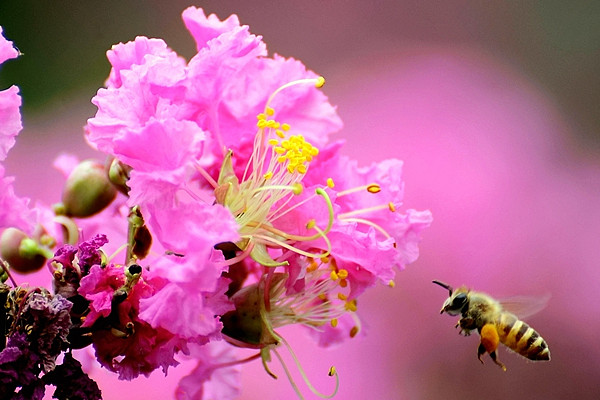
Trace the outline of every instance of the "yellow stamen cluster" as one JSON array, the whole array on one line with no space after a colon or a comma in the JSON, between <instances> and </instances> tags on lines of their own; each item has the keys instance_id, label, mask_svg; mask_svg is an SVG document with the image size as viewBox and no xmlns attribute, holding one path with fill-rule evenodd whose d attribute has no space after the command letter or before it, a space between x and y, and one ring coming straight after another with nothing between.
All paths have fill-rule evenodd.
<instances>
[{"instance_id":1,"label":"yellow stamen cluster","mask_svg":"<svg viewBox=\"0 0 600 400\"><path fill-rule=\"evenodd\" d=\"M314 194L306 196L299 201L292 198L304 192L302 181L314 158L320 151L301 135L290 133L290 125L276 120L276 110L270 106L271 100L281 91L292 86L302 84L312 84L319 87L324 83L323 79L311 78L290 82L278 88L268 99L263 112L257 115L257 130L254 140L253 149L241 179L236 176L233 165L233 152L228 152L220 172L219 179L214 185L217 202L231 210L239 226L240 240L235 244L244 252L226 262L229 264L249 256L263 266L272 267L287 265L287 261L275 260L288 250L307 257L323 257L330 253L331 244L327 236L333 225L335 216L332 203L326 191L322 188L316 188ZM306 224L307 234L287 232L276 228L275 221L316 198L320 198L327 205L328 217L326 226L320 226L315 219L309 219ZM325 243L326 249L313 254L297 246L297 242L313 241L321 238Z\"/></svg>"},{"instance_id":2,"label":"yellow stamen cluster","mask_svg":"<svg viewBox=\"0 0 600 400\"><path fill-rule=\"evenodd\" d=\"M318 149L304 139L303 135L292 135L286 138L285 132L289 131L290 127L288 124L282 124L268 117L274 115L274 108L268 107L265 113L262 113L257 116L258 121L256 126L260 129L270 129L274 130L276 138L268 139L267 143L272 147L273 155L278 163L283 165L288 173L292 174L296 172L303 174L307 173L308 165L318 153ZM273 178L273 171L269 170L263 177L267 180Z\"/></svg>"}]
</instances>

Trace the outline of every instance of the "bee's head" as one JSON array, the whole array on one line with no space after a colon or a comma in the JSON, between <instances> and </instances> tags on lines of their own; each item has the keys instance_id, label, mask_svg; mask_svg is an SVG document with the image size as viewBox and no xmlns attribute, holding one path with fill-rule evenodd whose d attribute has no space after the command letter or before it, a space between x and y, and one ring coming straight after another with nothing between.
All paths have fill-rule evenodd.
<instances>
[{"instance_id":1,"label":"bee's head","mask_svg":"<svg viewBox=\"0 0 600 400\"><path fill-rule=\"evenodd\" d=\"M468 308L469 299L468 296L469 291L465 287L461 287L455 290L449 285L439 281L435 280L432 282L443 287L449 291L449 296L444 303L440 313L446 312L450 315L458 315L462 313L462 311Z\"/></svg>"}]
</instances>

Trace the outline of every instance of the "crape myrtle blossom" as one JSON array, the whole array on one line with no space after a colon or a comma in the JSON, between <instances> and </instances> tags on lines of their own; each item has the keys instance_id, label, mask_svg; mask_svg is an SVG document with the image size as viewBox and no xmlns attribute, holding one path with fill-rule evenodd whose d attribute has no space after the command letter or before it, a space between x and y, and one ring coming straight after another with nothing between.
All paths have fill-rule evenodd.
<instances>
[{"instance_id":1,"label":"crape myrtle blossom","mask_svg":"<svg viewBox=\"0 0 600 400\"><path fill-rule=\"evenodd\" d=\"M285 341L274 329L287 324L301 324L315 331L322 345L338 343L360 332L356 297L379 281L392 286L395 270L416 259L420 231L431 223L430 213L411 210L400 214L403 192L400 161L392 160L363 169L340 154L341 143L328 144L328 135L342 128L340 119L319 88L325 82L298 61L277 56L267 57L266 45L234 16L223 21L192 6L183 12L183 20L196 41L198 53L187 63L161 40L139 37L131 42L114 46L107 54L113 68L106 83L93 100L99 110L86 126L87 139L93 147L110 155L127 171L128 206L138 206L157 246L166 253L151 263L147 276L168 282L154 295L140 300L140 318L181 337L219 339L221 328L227 341L238 346L259 349L265 368L271 350ZM217 303L222 317L216 327L202 308ZM214 291L223 287L223 276L228 279L227 299ZM205 370L207 361L200 358L198 370ZM187 377L180 390L190 386ZM198 321L209 322L204 328Z\"/></svg>"},{"instance_id":2,"label":"crape myrtle blossom","mask_svg":"<svg viewBox=\"0 0 600 400\"><path fill-rule=\"evenodd\" d=\"M233 15L223 21L192 6L183 12L183 21L196 42L198 53L188 61L170 49L163 40L143 37L113 46L106 54L112 67L105 85L91 101L99 108L84 128L87 142L106 157L106 163L63 155L54 163L66 176L61 202L37 214L63 228L42 230L54 240L43 243L54 252L37 254L53 277L53 294L42 288L0 287L0 292L29 302L41 296L49 303L62 305L48 327L61 346L17 355L15 348L34 339L19 323L5 333L9 340L0 355L0 379L13 376L18 364L28 365L27 380L8 387L37 398L46 384L58 386L54 397L64 398L77 386L80 398L100 398L99 390L81 369L70 350L93 346L98 363L124 380L177 366L180 361L194 359L197 366L181 381L174 394L179 399L234 398L239 394L240 364L260 359L268 375L273 356L279 360L296 394L303 396L278 351L284 347L297 358L278 328L288 325L302 325L322 347L343 343L362 332L357 297L378 283L393 287L396 272L417 259L421 231L432 222L429 211L401 210L404 191L401 161L389 160L363 167L341 154L342 141L330 142L329 136L342 128L341 119L320 89L326 81L298 61L267 53L266 45ZM2 271L19 270L15 257L4 256L19 253L23 247L8 240L2 242ZM10 149L20 126L7 124L2 129L0 149ZM27 227L10 212L0 222L9 229ZM11 314L15 321L29 321L29 308L14 307ZM28 207L8 190L8 205ZM20 121L17 104L5 121ZM325 397L309 383L300 365L296 363L310 391ZM55 367L56 355L65 352L63 364ZM328 372L335 380L339 384L334 366ZM17 55L0 46L1 54ZM69 377L58 383L59 371ZM243 356L240 347L252 354Z\"/></svg>"}]
</instances>

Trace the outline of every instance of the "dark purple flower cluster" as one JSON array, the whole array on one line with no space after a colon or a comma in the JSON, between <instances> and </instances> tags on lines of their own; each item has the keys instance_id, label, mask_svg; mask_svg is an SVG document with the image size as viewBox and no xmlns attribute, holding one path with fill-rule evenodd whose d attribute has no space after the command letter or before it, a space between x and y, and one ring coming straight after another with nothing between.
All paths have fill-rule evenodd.
<instances>
[{"instance_id":1,"label":"dark purple flower cluster","mask_svg":"<svg viewBox=\"0 0 600 400\"><path fill-rule=\"evenodd\" d=\"M83 382L88 379L83 372L79 363L70 360L71 356L66 354L62 366L56 367L56 360L62 352L69 349L68 335L70 331L72 303L59 294L54 295L42 288L31 288L17 287L10 289L4 284L0 289L0 298L5 306L0 312L3 324L2 329L7 341L0 341L3 348L0 354L0 399L42 399L45 392L45 386L49 384L57 386L57 394L62 386L75 384L67 378L72 376ZM87 395L78 397L68 397L82 399L101 399L100 391L89 382L81 388ZM62 378L57 380L57 373Z\"/></svg>"}]
</instances>

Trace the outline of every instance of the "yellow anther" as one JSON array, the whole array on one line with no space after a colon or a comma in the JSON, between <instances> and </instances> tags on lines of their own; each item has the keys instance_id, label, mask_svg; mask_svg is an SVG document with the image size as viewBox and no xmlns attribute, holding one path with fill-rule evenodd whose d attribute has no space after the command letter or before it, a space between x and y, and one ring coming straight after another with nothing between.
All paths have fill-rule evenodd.
<instances>
[{"instance_id":1,"label":"yellow anther","mask_svg":"<svg viewBox=\"0 0 600 400\"><path fill-rule=\"evenodd\" d=\"M331 177L329 178L328 178L326 183L329 188L334 188L335 186L333 179Z\"/></svg>"},{"instance_id":2,"label":"yellow anther","mask_svg":"<svg viewBox=\"0 0 600 400\"><path fill-rule=\"evenodd\" d=\"M323 76L319 76L315 85L316 88L321 88L325 83L325 78Z\"/></svg>"},{"instance_id":3,"label":"yellow anther","mask_svg":"<svg viewBox=\"0 0 600 400\"><path fill-rule=\"evenodd\" d=\"M337 374L336 368L333 366L331 367L330 368L328 374L329 376L333 376Z\"/></svg>"},{"instance_id":4,"label":"yellow anther","mask_svg":"<svg viewBox=\"0 0 600 400\"><path fill-rule=\"evenodd\" d=\"M295 166L290 164L289 165L288 163L287 168L288 173L293 174L295 171Z\"/></svg>"},{"instance_id":5,"label":"yellow anther","mask_svg":"<svg viewBox=\"0 0 600 400\"><path fill-rule=\"evenodd\" d=\"M311 221L310 219L306 225L306 229L311 229L315 227L316 225L316 221L313 219L311 219Z\"/></svg>"},{"instance_id":6,"label":"yellow anther","mask_svg":"<svg viewBox=\"0 0 600 400\"><path fill-rule=\"evenodd\" d=\"M318 155L319 153L319 152L318 148L317 148L313 146L312 145L309 151L309 154L313 156L313 157Z\"/></svg>"},{"instance_id":7,"label":"yellow anther","mask_svg":"<svg viewBox=\"0 0 600 400\"><path fill-rule=\"evenodd\" d=\"M283 138L285 137L285 135L282 130L277 129L275 132L278 137Z\"/></svg>"},{"instance_id":8,"label":"yellow anther","mask_svg":"<svg viewBox=\"0 0 600 400\"><path fill-rule=\"evenodd\" d=\"M351 338L353 338L358 334L359 330L359 328L357 326L353 326L355 327L351 328L350 333L349 333Z\"/></svg>"},{"instance_id":9,"label":"yellow anther","mask_svg":"<svg viewBox=\"0 0 600 400\"><path fill-rule=\"evenodd\" d=\"M277 162L280 163L284 163L287 159L288 158L284 156L280 156L277 158Z\"/></svg>"},{"instance_id":10,"label":"yellow anther","mask_svg":"<svg viewBox=\"0 0 600 400\"><path fill-rule=\"evenodd\" d=\"M275 112L275 110L271 107L267 107L266 110L266 114L270 116L273 116Z\"/></svg>"},{"instance_id":11,"label":"yellow anther","mask_svg":"<svg viewBox=\"0 0 600 400\"><path fill-rule=\"evenodd\" d=\"M320 293L318 296L319 299L323 301L327 301L327 297L324 293Z\"/></svg>"},{"instance_id":12,"label":"yellow anther","mask_svg":"<svg viewBox=\"0 0 600 400\"><path fill-rule=\"evenodd\" d=\"M369 184L367 187L367 191L371 193L377 193L381 191L381 189L380 185L376 184Z\"/></svg>"},{"instance_id":13,"label":"yellow anther","mask_svg":"<svg viewBox=\"0 0 600 400\"><path fill-rule=\"evenodd\" d=\"M357 308L357 304L356 299L354 299L350 301L347 301L345 305L345 309L352 312L356 312Z\"/></svg>"},{"instance_id":14,"label":"yellow anther","mask_svg":"<svg viewBox=\"0 0 600 400\"><path fill-rule=\"evenodd\" d=\"M347 287L348 283L349 282L345 279L341 279L339 283L340 287L344 288Z\"/></svg>"},{"instance_id":15,"label":"yellow anther","mask_svg":"<svg viewBox=\"0 0 600 400\"><path fill-rule=\"evenodd\" d=\"M271 171L269 171L263 175L263 177L265 180L269 180L270 179L273 177L273 172Z\"/></svg>"},{"instance_id":16,"label":"yellow anther","mask_svg":"<svg viewBox=\"0 0 600 400\"><path fill-rule=\"evenodd\" d=\"M305 174L307 171L307 167L303 164L301 164L297 166L297 171L302 174Z\"/></svg>"},{"instance_id":17,"label":"yellow anther","mask_svg":"<svg viewBox=\"0 0 600 400\"><path fill-rule=\"evenodd\" d=\"M276 139L269 139L268 142L269 145L273 146L277 146L279 143L280 142Z\"/></svg>"},{"instance_id":18,"label":"yellow anther","mask_svg":"<svg viewBox=\"0 0 600 400\"><path fill-rule=\"evenodd\" d=\"M330 258L328 257L321 257L321 259L320 259L322 264L326 264L330 262Z\"/></svg>"},{"instance_id":19,"label":"yellow anther","mask_svg":"<svg viewBox=\"0 0 600 400\"><path fill-rule=\"evenodd\" d=\"M284 122L281 126L282 130L285 131L289 131L291 127L290 126L289 124L285 123Z\"/></svg>"},{"instance_id":20,"label":"yellow anther","mask_svg":"<svg viewBox=\"0 0 600 400\"><path fill-rule=\"evenodd\" d=\"M263 129L261 128L265 128L267 125L267 121L264 119L259 119L257 123L257 127Z\"/></svg>"},{"instance_id":21,"label":"yellow anther","mask_svg":"<svg viewBox=\"0 0 600 400\"><path fill-rule=\"evenodd\" d=\"M337 293L339 294L337 295L340 300L345 301L347 300L347 296L344 294L340 292L341 293Z\"/></svg>"},{"instance_id":22,"label":"yellow anther","mask_svg":"<svg viewBox=\"0 0 600 400\"><path fill-rule=\"evenodd\" d=\"M395 212L396 210L395 205L391 202L389 202L388 205L388 207L391 212Z\"/></svg>"},{"instance_id":23,"label":"yellow anther","mask_svg":"<svg viewBox=\"0 0 600 400\"><path fill-rule=\"evenodd\" d=\"M257 120L266 120L267 117L265 113L259 113L257 116Z\"/></svg>"},{"instance_id":24,"label":"yellow anther","mask_svg":"<svg viewBox=\"0 0 600 400\"><path fill-rule=\"evenodd\" d=\"M348 277L348 271L345 269L340 269L338 272L338 276L342 279L344 279Z\"/></svg>"},{"instance_id":25,"label":"yellow anther","mask_svg":"<svg viewBox=\"0 0 600 400\"><path fill-rule=\"evenodd\" d=\"M303 187L301 183L297 182L292 185L292 190L293 194L298 195L302 193L303 191Z\"/></svg>"},{"instance_id":26,"label":"yellow anther","mask_svg":"<svg viewBox=\"0 0 600 400\"><path fill-rule=\"evenodd\" d=\"M330 274L330 276L331 280L335 281L339 279L339 277L336 272L332 270Z\"/></svg>"},{"instance_id":27,"label":"yellow anther","mask_svg":"<svg viewBox=\"0 0 600 400\"><path fill-rule=\"evenodd\" d=\"M270 128L276 128L278 123L274 120L267 120L267 127Z\"/></svg>"},{"instance_id":28,"label":"yellow anther","mask_svg":"<svg viewBox=\"0 0 600 400\"><path fill-rule=\"evenodd\" d=\"M278 147L274 147L274 149L275 153L280 154L284 154L286 153L286 149L282 147L276 146Z\"/></svg>"},{"instance_id":29,"label":"yellow anther","mask_svg":"<svg viewBox=\"0 0 600 400\"><path fill-rule=\"evenodd\" d=\"M292 145L290 141L288 140L284 140L281 142L281 146L286 149L288 149L288 150L292 148Z\"/></svg>"},{"instance_id":30,"label":"yellow anther","mask_svg":"<svg viewBox=\"0 0 600 400\"><path fill-rule=\"evenodd\" d=\"M335 317L334 319L332 319L330 323L332 324L330 325L334 328L337 327L338 323L338 321Z\"/></svg>"},{"instance_id":31,"label":"yellow anther","mask_svg":"<svg viewBox=\"0 0 600 400\"><path fill-rule=\"evenodd\" d=\"M395 282L392 280L391 279L388 283L388 286L392 288L396 287L395 286Z\"/></svg>"}]
</instances>

